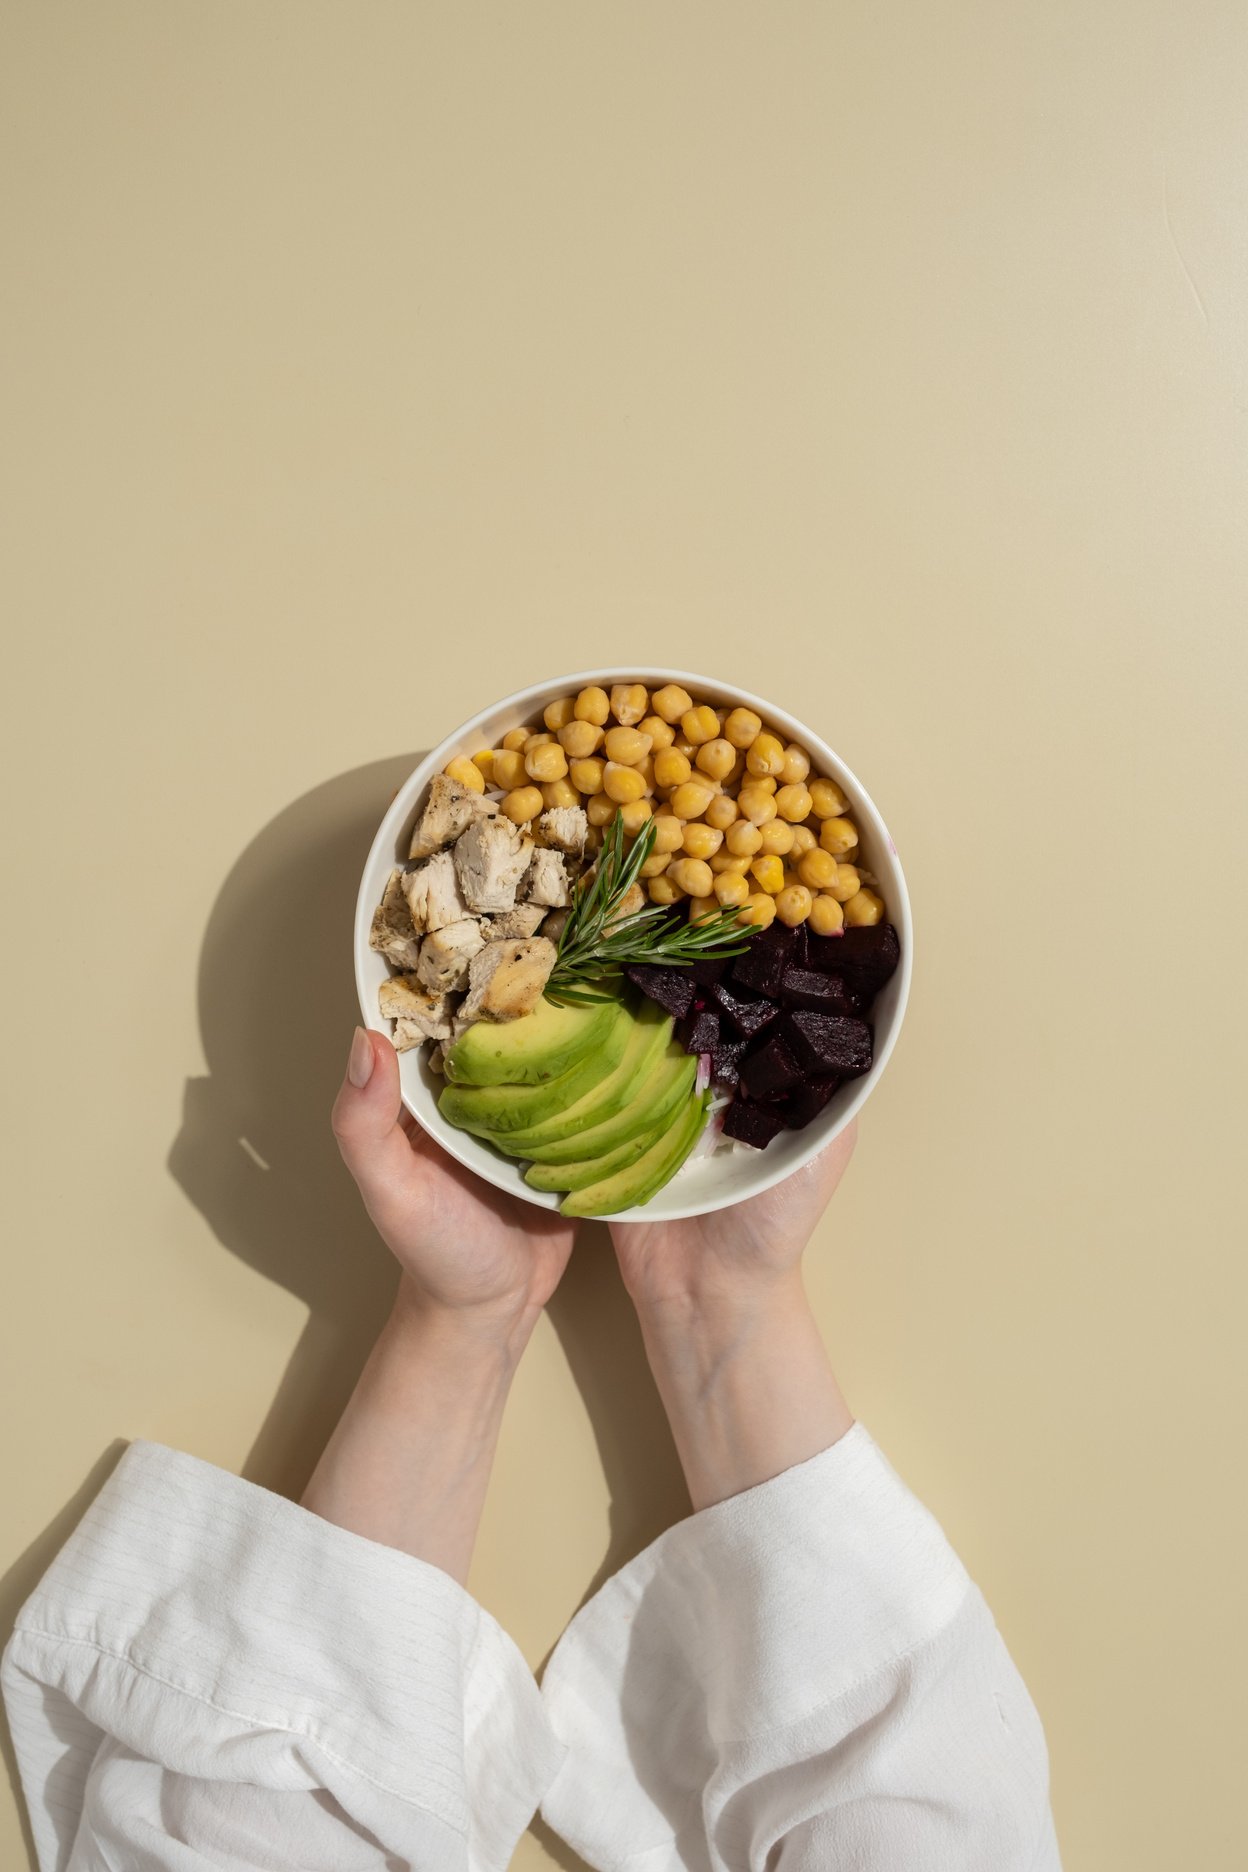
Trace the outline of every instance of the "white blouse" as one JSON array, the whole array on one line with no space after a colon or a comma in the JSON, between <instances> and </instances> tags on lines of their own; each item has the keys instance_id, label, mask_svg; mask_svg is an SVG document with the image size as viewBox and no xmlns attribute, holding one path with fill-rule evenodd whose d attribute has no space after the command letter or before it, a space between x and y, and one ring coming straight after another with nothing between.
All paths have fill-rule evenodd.
<instances>
[{"instance_id":1,"label":"white blouse","mask_svg":"<svg viewBox=\"0 0 1248 1872\"><path fill-rule=\"evenodd\" d=\"M556 1648L540 1689L511 1639L467 1593L437 1568L340 1528L285 1499L189 1455L136 1441L22 1610L0 1672L42 1872L485 1872L505 1867L535 1808L592 1867L633 1872L1059 1872L1041 1724L982 1598L932 1519L858 1424L834 1446L780 1476L678 1523L615 1576L577 1615Z\"/></svg>"}]
</instances>

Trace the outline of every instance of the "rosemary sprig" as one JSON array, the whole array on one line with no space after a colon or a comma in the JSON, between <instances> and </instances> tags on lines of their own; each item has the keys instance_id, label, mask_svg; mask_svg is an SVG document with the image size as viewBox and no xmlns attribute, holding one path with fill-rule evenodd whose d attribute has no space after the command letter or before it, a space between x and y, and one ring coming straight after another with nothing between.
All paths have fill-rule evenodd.
<instances>
[{"instance_id":1,"label":"rosemary sprig","mask_svg":"<svg viewBox=\"0 0 1248 1872\"><path fill-rule=\"evenodd\" d=\"M590 1004L615 998L612 987L625 965L642 964L678 966L709 957L723 957L741 952L748 946L751 931L737 920L737 910L728 907L697 923L674 922L665 906L654 905L620 918L620 906L654 847L654 822L647 822L626 851L624 825L618 816L608 827L592 878L579 885L558 944L556 961L544 992L556 1004Z\"/></svg>"}]
</instances>

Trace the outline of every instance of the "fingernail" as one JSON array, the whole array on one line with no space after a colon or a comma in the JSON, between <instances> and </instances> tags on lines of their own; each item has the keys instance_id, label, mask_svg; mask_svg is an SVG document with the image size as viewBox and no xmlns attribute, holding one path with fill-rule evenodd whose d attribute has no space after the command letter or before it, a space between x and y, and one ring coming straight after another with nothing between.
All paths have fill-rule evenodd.
<instances>
[{"instance_id":1,"label":"fingernail","mask_svg":"<svg viewBox=\"0 0 1248 1872\"><path fill-rule=\"evenodd\" d=\"M373 1070L374 1062L374 1055L370 1040L364 1029L357 1026L354 1031L347 1068L347 1077L351 1084L358 1088L362 1088L367 1084Z\"/></svg>"}]
</instances>

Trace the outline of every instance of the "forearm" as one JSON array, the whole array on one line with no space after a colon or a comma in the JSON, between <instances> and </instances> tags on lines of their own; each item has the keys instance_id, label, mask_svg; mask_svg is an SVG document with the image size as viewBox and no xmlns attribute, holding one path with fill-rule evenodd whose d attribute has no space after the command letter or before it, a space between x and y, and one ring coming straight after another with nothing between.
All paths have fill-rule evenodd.
<instances>
[{"instance_id":1,"label":"forearm","mask_svg":"<svg viewBox=\"0 0 1248 1872\"><path fill-rule=\"evenodd\" d=\"M470 1309L434 1309L420 1304L403 1281L394 1308L304 1492L301 1505L337 1525L431 1563L463 1583L467 1576L507 1394L533 1321L480 1318Z\"/></svg>"},{"instance_id":2,"label":"forearm","mask_svg":"<svg viewBox=\"0 0 1248 1872\"><path fill-rule=\"evenodd\" d=\"M838 1441L854 1422L837 1383L804 1290L798 1267L779 1275L757 1276L707 1292L639 1304L639 1317L649 1360L669 1421L695 1510L701 1509L781 1473Z\"/></svg>"}]
</instances>

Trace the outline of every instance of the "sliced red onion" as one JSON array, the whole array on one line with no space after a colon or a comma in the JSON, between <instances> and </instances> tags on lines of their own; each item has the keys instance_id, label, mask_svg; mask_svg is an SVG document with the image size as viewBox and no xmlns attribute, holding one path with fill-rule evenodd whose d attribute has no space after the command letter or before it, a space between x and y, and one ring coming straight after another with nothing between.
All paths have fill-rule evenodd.
<instances>
[{"instance_id":1,"label":"sliced red onion","mask_svg":"<svg viewBox=\"0 0 1248 1872\"><path fill-rule=\"evenodd\" d=\"M695 1079L695 1095L705 1090L710 1083L712 1059L710 1053L699 1053L697 1071Z\"/></svg>"}]
</instances>

